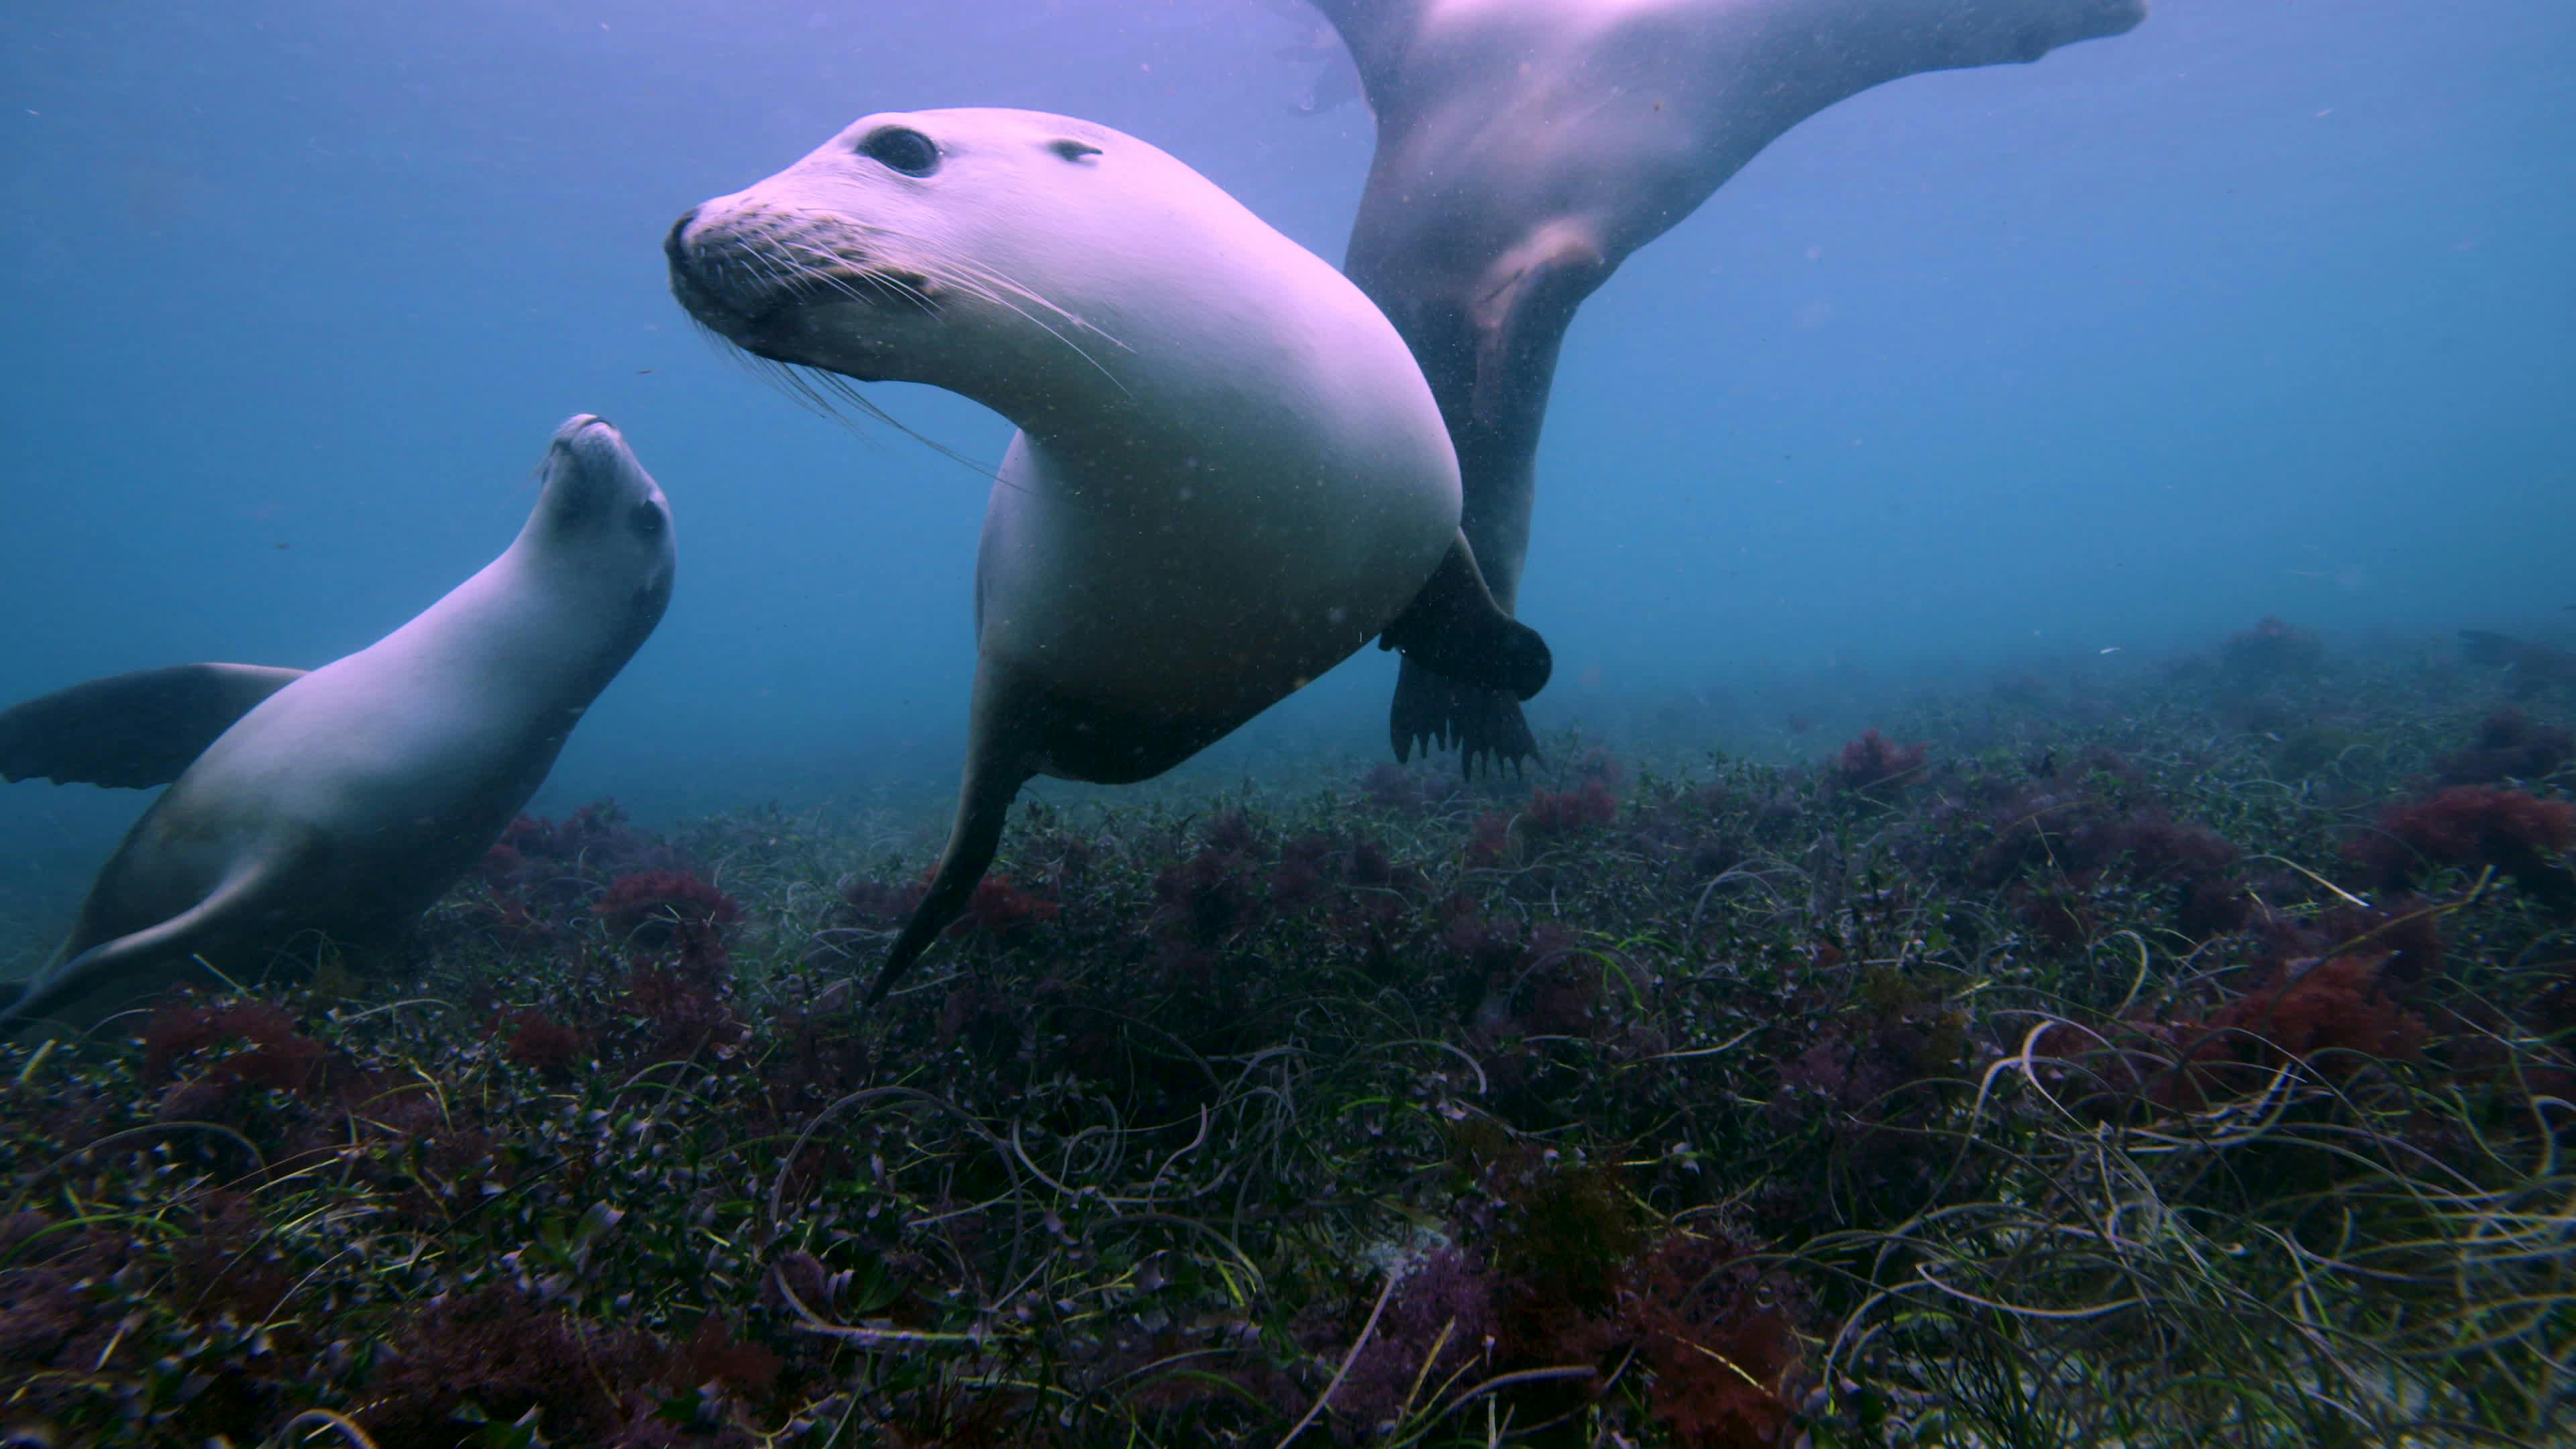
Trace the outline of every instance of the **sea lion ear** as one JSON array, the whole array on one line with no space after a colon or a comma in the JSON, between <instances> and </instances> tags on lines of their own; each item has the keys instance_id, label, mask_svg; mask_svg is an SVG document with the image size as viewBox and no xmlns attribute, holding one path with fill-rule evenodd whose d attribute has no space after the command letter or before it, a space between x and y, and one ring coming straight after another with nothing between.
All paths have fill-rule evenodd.
<instances>
[{"instance_id":1,"label":"sea lion ear","mask_svg":"<svg viewBox=\"0 0 2576 1449\"><path fill-rule=\"evenodd\" d=\"M1061 138L1051 142L1049 148L1066 161L1078 163L1102 153L1102 147L1070 138Z\"/></svg>"}]
</instances>

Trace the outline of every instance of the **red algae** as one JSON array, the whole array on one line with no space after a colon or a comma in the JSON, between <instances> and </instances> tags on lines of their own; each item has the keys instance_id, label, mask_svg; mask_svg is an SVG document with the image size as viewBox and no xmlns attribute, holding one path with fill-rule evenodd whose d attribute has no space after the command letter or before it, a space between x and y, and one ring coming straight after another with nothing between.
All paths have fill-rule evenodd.
<instances>
[{"instance_id":1,"label":"red algae","mask_svg":"<svg viewBox=\"0 0 2576 1449\"><path fill-rule=\"evenodd\" d=\"M974 927L996 935L1008 937L1055 920L1061 910L1056 902L1029 889L1009 874L994 873L979 881L966 910Z\"/></svg>"},{"instance_id":2,"label":"red algae","mask_svg":"<svg viewBox=\"0 0 2576 1449\"><path fill-rule=\"evenodd\" d=\"M1844 746L1828 767L1826 776L1843 789L1859 792L1906 785L1924 768L1928 755L1928 744L1920 742L1899 745L1885 739L1874 727Z\"/></svg>"},{"instance_id":3,"label":"red algae","mask_svg":"<svg viewBox=\"0 0 2576 1449\"><path fill-rule=\"evenodd\" d=\"M1617 803L1606 784L1600 778L1586 779L1576 789L1564 791L1533 790L1531 799L1521 818L1521 827L1534 838L1549 839L1574 836L1609 825L1617 818Z\"/></svg>"},{"instance_id":4,"label":"red algae","mask_svg":"<svg viewBox=\"0 0 2576 1449\"><path fill-rule=\"evenodd\" d=\"M1481 814L1472 822L1465 850L1465 862L1473 868L1490 868L1501 864L1509 856L1511 816L1502 813L1489 811Z\"/></svg>"},{"instance_id":5,"label":"red algae","mask_svg":"<svg viewBox=\"0 0 2576 1449\"><path fill-rule=\"evenodd\" d=\"M2550 775L2576 756L2576 738L2565 729L2535 724L2523 710L2508 706L2493 713L2482 725L2470 747L2444 757L2437 765L2436 783L2443 786L2496 784L2509 779L2539 779Z\"/></svg>"},{"instance_id":6,"label":"red algae","mask_svg":"<svg viewBox=\"0 0 2576 1449\"><path fill-rule=\"evenodd\" d=\"M2424 868L2492 869L2530 890L2564 898L2569 881L2561 858L2576 842L2576 804L2491 786L2461 785L2447 788L2427 799L2391 806L2381 815L2376 833L2358 836L2346 845L2346 856L2370 873L2376 886L2398 888Z\"/></svg>"},{"instance_id":7,"label":"red algae","mask_svg":"<svg viewBox=\"0 0 2576 1449\"><path fill-rule=\"evenodd\" d=\"M1806 1375L1794 1312L1801 1299L1789 1279L1757 1267L1747 1246L1717 1234L1678 1232L1664 1236L1623 1268L1612 1317L1592 1337L1606 1346L1634 1345L1653 1373L1650 1410L1686 1449L1735 1449L1791 1443Z\"/></svg>"},{"instance_id":8,"label":"red algae","mask_svg":"<svg viewBox=\"0 0 2576 1449\"><path fill-rule=\"evenodd\" d=\"M2240 1030L2253 1033L2277 1051L2310 1063L2329 1058L2407 1060L2419 1057L2427 1029L2422 1018L2400 1006L2381 986L2385 956L2352 954L2318 962L2291 980L2249 994L2211 1013L2205 1025L2213 1031Z\"/></svg>"},{"instance_id":9,"label":"red algae","mask_svg":"<svg viewBox=\"0 0 2576 1449\"><path fill-rule=\"evenodd\" d=\"M563 1072L588 1056L593 1048L588 1034L558 1022L536 1008L526 1008L514 1014L509 1020L510 1034L503 1051L514 1062L543 1071Z\"/></svg>"},{"instance_id":10,"label":"red algae","mask_svg":"<svg viewBox=\"0 0 2576 1449\"><path fill-rule=\"evenodd\" d=\"M214 1046L231 1043L235 1049L212 1060L206 1071L211 1080L303 1091L319 1085L319 1069L326 1051L322 1044L300 1033L294 1018L281 1007L265 1002L244 1002L221 1006L204 1005L182 1000L157 1009L143 1028L145 1074L152 1076L169 1075L180 1061Z\"/></svg>"},{"instance_id":11,"label":"red algae","mask_svg":"<svg viewBox=\"0 0 2576 1449\"><path fill-rule=\"evenodd\" d=\"M614 880L591 910L601 918L614 938L645 947L663 946L740 921L742 913L738 902L689 871L665 870L630 874Z\"/></svg>"}]
</instances>

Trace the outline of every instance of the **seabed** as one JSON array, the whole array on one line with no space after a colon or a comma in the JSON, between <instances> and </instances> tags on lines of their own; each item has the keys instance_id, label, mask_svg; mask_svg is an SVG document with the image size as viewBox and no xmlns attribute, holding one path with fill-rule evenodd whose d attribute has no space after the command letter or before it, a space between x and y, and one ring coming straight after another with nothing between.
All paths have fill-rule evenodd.
<instances>
[{"instance_id":1,"label":"seabed","mask_svg":"<svg viewBox=\"0 0 2576 1449\"><path fill-rule=\"evenodd\" d=\"M520 824L402 951L402 971L174 999L85 1041L22 1042L0 1051L0 1417L55 1444L632 1445L2316 1445L2565 1443L2576 1296L2576 906L2569 691L2406 645L2350 661L2271 625L2115 686L2048 673L1905 703L1864 733L1781 738L1806 764L1727 759L1687 736L1606 747L1559 736L1543 769L1498 781L1368 762L1186 798L1023 802L970 918L877 1010L856 1005L928 862L912 823L845 811L739 813L650 833L605 807Z\"/></svg>"}]
</instances>

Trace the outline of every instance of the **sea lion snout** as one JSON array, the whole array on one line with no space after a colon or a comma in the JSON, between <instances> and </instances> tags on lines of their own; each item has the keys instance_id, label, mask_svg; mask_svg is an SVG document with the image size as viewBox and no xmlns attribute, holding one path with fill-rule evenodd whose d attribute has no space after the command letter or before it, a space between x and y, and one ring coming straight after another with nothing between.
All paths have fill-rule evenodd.
<instances>
[{"instance_id":1,"label":"sea lion snout","mask_svg":"<svg viewBox=\"0 0 2576 1449\"><path fill-rule=\"evenodd\" d=\"M664 243L666 258L675 269L680 265L684 256L683 237L686 230L698 217L701 208L692 206L680 215L669 230Z\"/></svg>"},{"instance_id":2,"label":"sea lion snout","mask_svg":"<svg viewBox=\"0 0 2576 1449\"><path fill-rule=\"evenodd\" d=\"M602 417L588 413L574 415L557 427L549 448L564 464L594 478L617 479L643 472L619 429Z\"/></svg>"},{"instance_id":3,"label":"sea lion snout","mask_svg":"<svg viewBox=\"0 0 2576 1449\"><path fill-rule=\"evenodd\" d=\"M673 294L693 318L740 345L750 345L746 338L757 330L760 319L777 305L780 268L760 265L761 243L774 229L754 219L748 226L737 209L727 208L710 217L703 203L681 214L667 234L664 247Z\"/></svg>"},{"instance_id":4,"label":"sea lion snout","mask_svg":"<svg viewBox=\"0 0 2576 1449\"><path fill-rule=\"evenodd\" d=\"M741 347L770 356L764 346L796 310L813 303L872 303L892 294L925 306L931 298L927 282L916 274L873 266L852 229L831 217L777 211L763 206L715 202L691 208L674 225L664 241L673 294L693 318Z\"/></svg>"},{"instance_id":5,"label":"sea lion snout","mask_svg":"<svg viewBox=\"0 0 2576 1449\"><path fill-rule=\"evenodd\" d=\"M678 217L663 240L672 294L692 317L730 339L736 336L742 321L726 296L723 282L727 272L720 259L707 257L688 235L690 228L699 221L704 207L692 206Z\"/></svg>"},{"instance_id":6,"label":"sea lion snout","mask_svg":"<svg viewBox=\"0 0 2576 1449\"><path fill-rule=\"evenodd\" d=\"M822 368L861 380L926 380L904 370L923 340L945 329L952 287L912 258L917 249L895 243L881 229L805 198L755 190L703 203L681 218L665 240L673 295L694 320L754 356L781 363Z\"/></svg>"}]
</instances>

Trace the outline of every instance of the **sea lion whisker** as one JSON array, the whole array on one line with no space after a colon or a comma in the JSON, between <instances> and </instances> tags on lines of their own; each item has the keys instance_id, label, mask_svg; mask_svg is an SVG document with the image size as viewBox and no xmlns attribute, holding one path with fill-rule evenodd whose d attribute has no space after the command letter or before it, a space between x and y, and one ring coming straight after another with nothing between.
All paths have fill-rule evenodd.
<instances>
[{"instance_id":1,"label":"sea lion whisker","mask_svg":"<svg viewBox=\"0 0 2576 1449\"><path fill-rule=\"evenodd\" d=\"M1062 321L1091 332L1124 351L1134 351L1124 341L1094 323L995 268L943 246L934 239L910 234L880 225L870 225L868 231L912 248L916 256L927 259L920 272L934 282L950 286L1010 311L1045 330L1109 377L1108 371L1070 339L1014 303L1012 298L1056 315Z\"/></svg>"},{"instance_id":2,"label":"sea lion whisker","mask_svg":"<svg viewBox=\"0 0 2576 1449\"><path fill-rule=\"evenodd\" d=\"M899 275L883 265L855 264L843 253L815 239L810 229L790 229L774 219L764 218L743 229L748 251L782 287L819 286L856 300L869 300L858 288L862 283L877 286L914 302L927 314L936 309L929 293L904 283ZM1056 326L1031 311L1032 306L1091 331L1123 350L1132 351L1123 341L1034 290L989 267L927 244L925 240L879 226L868 230L936 259L916 272L929 285L946 286L1010 312L1046 333L1088 364L1123 395L1133 396L1115 374ZM790 269L791 279L777 278L778 267Z\"/></svg>"},{"instance_id":3,"label":"sea lion whisker","mask_svg":"<svg viewBox=\"0 0 2576 1449\"><path fill-rule=\"evenodd\" d=\"M997 471L910 427L862 394L851 380L822 369L793 364L745 350L703 323L697 323L700 332L766 382L775 386L806 410L841 425L871 443L878 441L842 410L844 405L924 446L991 483L1016 489L1020 486L1000 477Z\"/></svg>"},{"instance_id":4,"label":"sea lion whisker","mask_svg":"<svg viewBox=\"0 0 2576 1449\"><path fill-rule=\"evenodd\" d=\"M719 334L711 334L718 343L725 344L729 352L758 377L784 392L806 410L841 425L873 444L876 440L838 405L843 402L876 420L901 431L901 425L869 400L857 395L827 396L821 384L831 379L830 375L734 347Z\"/></svg>"},{"instance_id":5,"label":"sea lion whisker","mask_svg":"<svg viewBox=\"0 0 2576 1449\"><path fill-rule=\"evenodd\" d=\"M812 386L805 374L783 362L735 349L736 355L743 364L762 379L786 392L802 406L818 415L843 424L864 437L869 436Z\"/></svg>"},{"instance_id":6,"label":"sea lion whisker","mask_svg":"<svg viewBox=\"0 0 2576 1449\"><path fill-rule=\"evenodd\" d=\"M823 369L805 369L799 381L816 383L836 397L858 408L913 440L967 469L985 481L1015 489L1020 486L1002 478L996 469L977 462L954 449L906 425L859 392L855 381Z\"/></svg>"},{"instance_id":7,"label":"sea lion whisker","mask_svg":"<svg viewBox=\"0 0 2576 1449\"><path fill-rule=\"evenodd\" d=\"M964 255L933 238L909 234L893 228L872 224L866 230L914 249L915 255L935 260L936 265L921 268L939 282L962 285L971 280L991 289L974 294L1000 305L1003 293L1055 314L1060 320L1092 331L1125 350L1127 345L1086 319L987 264Z\"/></svg>"},{"instance_id":8,"label":"sea lion whisker","mask_svg":"<svg viewBox=\"0 0 2576 1449\"><path fill-rule=\"evenodd\" d=\"M750 351L693 313L690 318L698 334L720 353L767 384L776 387L805 410L849 428L855 434L872 443L876 441L812 387L804 373L779 360Z\"/></svg>"},{"instance_id":9,"label":"sea lion whisker","mask_svg":"<svg viewBox=\"0 0 2576 1449\"><path fill-rule=\"evenodd\" d=\"M1090 327L1117 346L1126 347L1115 338L1023 287L1019 287L996 275L988 282L962 275L956 278L943 280L972 296L978 297L1014 314L1062 344L1096 371L1125 397L1134 396L1117 376L1061 331L1002 293L1003 287L1081 325Z\"/></svg>"},{"instance_id":10,"label":"sea lion whisker","mask_svg":"<svg viewBox=\"0 0 2576 1449\"><path fill-rule=\"evenodd\" d=\"M780 292L791 291L797 286L797 278L792 268L783 270L779 264L787 260L767 246L742 251L738 255L745 269L754 272L769 289Z\"/></svg>"},{"instance_id":11,"label":"sea lion whisker","mask_svg":"<svg viewBox=\"0 0 2576 1449\"><path fill-rule=\"evenodd\" d=\"M960 268L960 275L971 275L991 288L1042 308L1069 323L1092 333L1125 352L1135 351L1125 341L1083 316L1063 307L1041 293L990 267L963 257L943 256L942 261Z\"/></svg>"},{"instance_id":12,"label":"sea lion whisker","mask_svg":"<svg viewBox=\"0 0 2576 1449\"><path fill-rule=\"evenodd\" d=\"M837 256L806 243L794 242L779 258L796 270L798 280L823 287L860 302L876 300L870 293L884 293L909 302L927 315L936 312L936 304L931 296L900 273L876 268L853 268Z\"/></svg>"}]
</instances>

